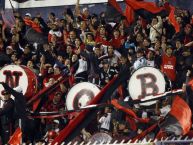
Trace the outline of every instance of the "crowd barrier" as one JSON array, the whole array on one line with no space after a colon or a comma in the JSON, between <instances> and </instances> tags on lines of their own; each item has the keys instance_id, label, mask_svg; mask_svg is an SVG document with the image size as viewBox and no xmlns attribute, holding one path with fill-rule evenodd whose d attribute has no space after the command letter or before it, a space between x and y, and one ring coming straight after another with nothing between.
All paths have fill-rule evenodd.
<instances>
[{"instance_id":1,"label":"crowd barrier","mask_svg":"<svg viewBox=\"0 0 193 145\"><path fill-rule=\"evenodd\" d=\"M187 138L181 139L181 137L178 138L166 139L158 141L156 139L155 141L149 140L148 141L144 139L145 140L139 141L137 141L133 143L130 142L132 141L129 141L125 143L124 139L122 142L114 141L116 142L104 142L106 141L97 142L91 143L93 142L80 142L82 143L78 142L73 142L73 143L71 142L67 143L67 144L63 142L61 145L193 145L193 138L191 139ZM42 144L37 144L40 145L47 145L44 143ZM55 145L57 145L56 143Z\"/></svg>"}]
</instances>

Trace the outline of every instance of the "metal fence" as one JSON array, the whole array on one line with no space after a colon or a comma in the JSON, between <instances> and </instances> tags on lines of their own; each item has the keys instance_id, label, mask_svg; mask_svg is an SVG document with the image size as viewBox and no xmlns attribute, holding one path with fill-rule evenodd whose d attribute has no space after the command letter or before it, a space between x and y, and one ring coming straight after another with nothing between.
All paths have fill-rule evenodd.
<instances>
[{"instance_id":1,"label":"metal fence","mask_svg":"<svg viewBox=\"0 0 193 145\"><path fill-rule=\"evenodd\" d=\"M117 141L113 142L104 142L106 141L97 142L91 143L93 142L86 142L88 143L83 142L79 143L81 142L70 142L66 144L67 143L63 143L60 145L193 145L193 137L192 139L186 138L182 139L182 137L178 137L180 138L173 138L171 139L167 138L163 140L157 141L159 140L153 140L155 141L149 140L147 140L145 139L141 141L137 141L133 143L130 142L132 141L129 141L125 143L125 141L124 140L120 142ZM40 143L37 145L46 145L45 143L41 144ZM60 144L56 144L54 145L58 145Z\"/></svg>"}]
</instances>

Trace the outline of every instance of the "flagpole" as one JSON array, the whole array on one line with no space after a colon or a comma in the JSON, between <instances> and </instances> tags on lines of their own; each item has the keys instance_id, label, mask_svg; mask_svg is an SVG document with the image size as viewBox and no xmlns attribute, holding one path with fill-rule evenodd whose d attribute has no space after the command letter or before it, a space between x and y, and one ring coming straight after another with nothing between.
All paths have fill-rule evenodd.
<instances>
[{"instance_id":1,"label":"flagpole","mask_svg":"<svg viewBox=\"0 0 193 145\"><path fill-rule=\"evenodd\" d=\"M19 127L22 131L22 122L20 117L19 120ZM20 143L21 145L22 143L23 145L22 138L21 136Z\"/></svg>"},{"instance_id":2,"label":"flagpole","mask_svg":"<svg viewBox=\"0 0 193 145\"><path fill-rule=\"evenodd\" d=\"M79 112L83 110L90 109L94 109L100 107L107 107L108 106L109 107L113 105L110 104L92 104L94 105L89 105L82 107L78 109L74 109L65 111L61 113L59 112L54 111L56 112L41 112L35 113L36 114L35 115L39 114L37 115L49 115L47 114L51 115L55 115L60 114L60 115L69 113L74 112ZM35 114L34 113L35 112L30 111L31 115L32 114Z\"/></svg>"},{"instance_id":3,"label":"flagpole","mask_svg":"<svg viewBox=\"0 0 193 145\"><path fill-rule=\"evenodd\" d=\"M11 7L12 7L12 11L15 12L14 6L13 5L11 1L12 0L9 0Z\"/></svg>"}]
</instances>

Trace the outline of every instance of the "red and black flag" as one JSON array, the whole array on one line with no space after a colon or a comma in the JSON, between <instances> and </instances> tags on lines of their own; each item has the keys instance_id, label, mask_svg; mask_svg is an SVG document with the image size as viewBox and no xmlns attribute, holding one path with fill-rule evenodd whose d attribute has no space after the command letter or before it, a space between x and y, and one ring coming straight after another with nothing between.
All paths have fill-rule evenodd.
<instances>
[{"instance_id":1,"label":"red and black flag","mask_svg":"<svg viewBox=\"0 0 193 145\"><path fill-rule=\"evenodd\" d=\"M191 119L192 115L192 114L191 110L189 106L182 98L177 95L174 99L172 105L171 110L167 116L164 121L160 126L161 127L161 131L159 132L164 132L168 134L174 134L178 136L181 135L186 135L190 130L192 123ZM159 138L163 137L159 135Z\"/></svg>"},{"instance_id":2,"label":"red and black flag","mask_svg":"<svg viewBox=\"0 0 193 145\"><path fill-rule=\"evenodd\" d=\"M64 129L60 131L58 136L56 137L52 143L52 145L53 145L56 143L60 144L60 143L64 141L66 143L70 141L78 135L83 128L87 127L90 122L96 117L98 110L94 109L92 110L84 110L81 112L72 120L70 122ZM120 85L121 84L130 78L130 71L127 67L126 69L122 71L119 75L111 80L100 92L97 96L96 95L92 101L91 99L90 105L95 104L99 104L106 103L110 98L113 93Z\"/></svg>"},{"instance_id":3,"label":"red and black flag","mask_svg":"<svg viewBox=\"0 0 193 145\"><path fill-rule=\"evenodd\" d=\"M147 123L149 122L149 119L147 119L139 118L133 110L128 107L130 106L126 106L122 103L124 102L121 102L115 99L114 98L111 102L112 105L116 108L124 112L132 118L138 121L138 122Z\"/></svg>"},{"instance_id":4,"label":"red and black flag","mask_svg":"<svg viewBox=\"0 0 193 145\"><path fill-rule=\"evenodd\" d=\"M180 26L175 17L175 7L174 6L170 6L170 10L169 19L170 23L172 24L175 29L176 33L180 32Z\"/></svg>"},{"instance_id":5,"label":"red and black flag","mask_svg":"<svg viewBox=\"0 0 193 145\"><path fill-rule=\"evenodd\" d=\"M134 12L132 8L128 5L126 7L124 11L125 12L123 12L121 7L119 3L115 0L108 0L107 11L107 15L108 19L109 17L113 19L110 21L114 21L114 19L119 19L118 22L121 18L125 17L129 25L131 25L133 23L134 19Z\"/></svg>"},{"instance_id":6,"label":"red and black flag","mask_svg":"<svg viewBox=\"0 0 193 145\"><path fill-rule=\"evenodd\" d=\"M160 129L155 138L156 139L160 140L160 139L168 137L168 135L176 135L174 136L186 135L190 131L192 123L191 120L192 113L190 108L188 104L180 97L178 95L174 98L171 109L167 116L164 118L162 118L154 124L147 129L142 132L131 140L134 142L137 140L143 139L145 136L151 132L157 132L159 126L159 130Z\"/></svg>"},{"instance_id":7,"label":"red and black flag","mask_svg":"<svg viewBox=\"0 0 193 145\"><path fill-rule=\"evenodd\" d=\"M155 2L138 1L134 0L125 0L126 4L130 6L135 12L138 16L139 15L143 18L150 21L151 19L157 15L164 17L168 15L166 9L163 7L158 7Z\"/></svg>"},{"instance_id":8,"label":"red and black flag","mask_svg":"<svg viewBox=\"0 0 193 145\"><path fill-rule=\"evenodd\" d=\"M20 128L18 127L10 138L8 142L10 145L16 145L21 144L22 136L22 132Z\"/></svg>"},{"instance_id":9,"label":"red and black flag","mask_svg":"<svg viewBox=\"0 0 193 145\"><path fill-rule=\"evenodd\" d=\"M134 22L135 18L134 11L129 5L126 5L125 12L124 14L126 18L129 25L130 25Z\"/></svg>"},{"instance_id":10,"label":"red and black flag","mask_svg":"<svg viewBox=\"0 0 193 145\"><path fill-rule=\"evenodd\" d=\"M112 105L117 109L126 113L126 120L129 124L131 129L135 131L137 130L137 126L136 122L144 123L148 123L149 121L148 117L147 119L139 118L136 114L132 109L130 109L129 105L122 101L119 101L115 99L114 98L111 102Z\"/></svg>"}]
</instances>

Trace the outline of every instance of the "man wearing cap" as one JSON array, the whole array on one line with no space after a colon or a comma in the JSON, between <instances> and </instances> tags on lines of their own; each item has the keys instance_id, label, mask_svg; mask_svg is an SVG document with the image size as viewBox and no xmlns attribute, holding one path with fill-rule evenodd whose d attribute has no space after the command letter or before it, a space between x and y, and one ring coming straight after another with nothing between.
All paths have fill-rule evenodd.
<instances>
[{"instance_id":1,"label":"man wearing cap","mask_svg":"<svg viewBox=\"0 0 193 145\"><path fill-rule=\"evenodd\" d=\"M134 65L134 70L136 70L142 67L147 66L147 61L145 57L144 58L144 53L142 49L138 49L136 53L137 53L137 60L135 61L133 67Z\"/></svg>"},{"instance_id":2,"label":"man wearing cap","mask_svg":"<svg viewBox=\"0 0 193 145\"><path fill-rule=\"evenodd\" d=\"M11 94L9 92L5 91L4 91L3 90L2 95L4 95L3 99L2 99L4 103L2 108L0 108L0 134L2 142L2 144L6 144L8 141L10 136L12 135L13 131L14 119L13 121L14 106L14 102L12 98L11 99Z\"/></svg>"},{"instance_id":3,"label":"man wearing cap","mask_svg":"<svg viewBox=\"0 0 193 145\"><path fill-rule=\"evenodd\" d=\"M26 26L30 27L32 22L31 14L30 13L26 13L24 19L24 23L25 21Z\"/></svg>"}]
</instances>

